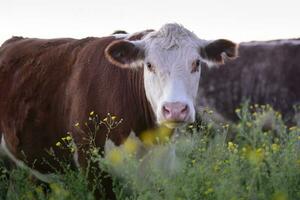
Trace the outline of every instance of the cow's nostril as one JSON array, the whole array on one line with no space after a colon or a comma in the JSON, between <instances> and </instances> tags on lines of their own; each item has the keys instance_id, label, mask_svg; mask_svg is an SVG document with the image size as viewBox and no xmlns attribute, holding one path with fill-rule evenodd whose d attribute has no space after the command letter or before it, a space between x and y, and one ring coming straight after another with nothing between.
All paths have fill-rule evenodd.
<instances>
[{"instance_id":1,"label":"cow's nostril","mask_svg":"<svg viewBox=\"0 0 300 200\"><path fill-rule=\"evenodd\" d=\"M183 109L182 108L181 113L184 113L188 112L188 105L185 105Z\"/></svg>"},{"instance_id":2,"label":"cow's nostril","mask_svg":"<svg viewBox=\"0 0 300 200\"><path fill-rule=\"evenodd\" d=\"M166 114L170 113L170 109L166 106L162 106L164 107L162 109L164 114Z\"/></svg>"}]
</instances>

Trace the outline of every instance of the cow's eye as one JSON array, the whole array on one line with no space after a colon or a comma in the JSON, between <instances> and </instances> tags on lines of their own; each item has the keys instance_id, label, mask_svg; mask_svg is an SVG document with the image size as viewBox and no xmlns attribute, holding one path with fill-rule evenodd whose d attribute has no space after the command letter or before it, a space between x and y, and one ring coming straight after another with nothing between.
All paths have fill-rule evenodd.
<instances>
[{"instance_id":1,"label":"cow's eye","mask_svg":"<svg viewBox=\"0 0 300 200\"><path fill-rule=\"evenodd\" d=\"M154 72L154 68L152 64L148 62L146 64L148 70L152 72Z\"/></svg>"},{"instance_id":2,"label":"cow's eye","mask_svg":"<svg viewBox=\"0 0 300 200\"><path fill-rule=\"evenodd\" d=\"M192 68L191 73L198 72L199 70L201 61L198 59L194 61L192 65Z\"/></svg>"}]
</instances>

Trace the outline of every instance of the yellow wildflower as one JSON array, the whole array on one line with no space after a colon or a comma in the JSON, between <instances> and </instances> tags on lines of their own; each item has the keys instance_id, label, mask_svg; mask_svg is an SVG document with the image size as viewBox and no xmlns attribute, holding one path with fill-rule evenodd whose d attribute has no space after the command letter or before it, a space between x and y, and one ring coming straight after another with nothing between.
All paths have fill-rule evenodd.
<instances>
[{"instance_id":1,"label":"yellow wildflower","mask_svg":"<svg viewBox=\"0 0 300 200\"><path fill-rule=\"evenodd\" d=\"M97 148L93 148L92 153L94 155L98 155L98 149Z\"/></svg>"},{"instance_id":2,"label":"yellow wildflower","mask_svg":"<svg viewBox=\"0 0 300 200\"><path fill-rule=\"evenodd\" d=\"M206 195L207 195L213 192L214 191L213 188L209 188L203 193Z\"/></svg>"},{"instance_id":3,"label":"yellow wildflower","mask_svg":"<svg viewBox=\"0 0 300 200\"><path fill-rule=\"evenodd\" d=\"M236 110L235 108L235 113L240 113L241 110L237 108Z\"/></svg>"},{"instance_id":4,"label":"yellow wildflower","mask_svg":"<svg viewBox=\"0 0 300 200\"><path fill-rule=\"evenodd\" d=\"M68 141L71 141L72 139L72 137L71 136L67 136L64 138Z\"/></svg>"},{"instance_id":5,"label":"yellow wildflower","mask_svg":"<svg viewBox=\"0 0 300 200\"><path fill-rule=\"evenodd\" d=\"M124 148L126 152L130 154L134 154L137 150L137 144L135 140L130 138L128 138L124 143Z\"/></svg>"},{"instance_id":6,"label":"yellow wildflower","mask_svg":"<svg viewBox=\"0 0 300 200\"><path fill-rule=\"evenodd\" d=\"M281 113L277 112L275 113L277 114L275 114L278 119L281 119L282 117Z\"/></svg>"},{"instance_id":7,"label":"yellow wildflower","mask_svg":"<svg viewBox=\"0 0 300 200\"><path fill-rule=\"evenodd\" d=\"M155 132L154 130L156 137L158 137L159 142L165 142L169 141L169 137L171 136L172 132L173 131L165 126L163 126L159 127Z\"/></svg>"},{"instance_id":8,"label":"yellow wildflower","mask_svg":"<svg viewBox=\"0 0 300 200\"><path fill-rule=\"evenodd\" d=\"M238 150L237 149L238 145L233 143L234 142L228 142L228 147L227 147L229 151L236 153L237 153Z\"/></svg>"},{"instance_id":9,"label":"yellow wildflower","mask_svg":"<svg viewBox=\"0 0 300 200\"><path fill-rule=\"evenodd\" d=\"M215 167L213 168L215 172L221 171L220 170L220 166L217 162L217 164L213 166Z\"/></svg>"},{"instance_id":10,"label":"yellow wildflower","mask_svg":"<svg viewBox=\"0 0 300 200\"><path fill-rule=\"evenodd\" d=\"M113 121L114 120L116 119L116 116L113 116L111 117Z\"/></svg>"},{"instance_id":11,"label":"yellow wildflower","mask_svg":"<svg viewBox=\"0 0 300 200\"><path fill-rule=\"evenodd\" d=\"M147 131L141 134L141 139L144 144L148 146L149 146L153 145L155 140L155 136L153 132L154 131Z\"/></svg>"},{"instance_id":12,"label":"yellow wildflower","mask_svg":"<svg viewBox=\"0 0 300 200\"><path fill-rule=\"evenodd\" d=\"M288 200L288 198L287 194L286 194L282 192L275 192L275 193L272 198L272 200Z\"/></svg>"},{"instance_id":13,"label":"yellow wildflower","mask_svg":"<svg viewBox=\"0 0 300 200\"><path fill-rule=\"evenodd\" d=\"M121 151L118 149L116 148L114 149L109 152L108 151L107 158L113 165L118 165L122 163L123 161L123 159Z\"/></svg>"},{"instance_id":14,"label":"yellow wildflower","mask_svg":"<svg viewBox=\"0 0 300 200\"><path fill-rule=\"evenodd\" d=\"M262 152L262 148L259 148L255 151L258 153Z\"/></svg>"},{"instance_id":15,"label":"yellow wildflower","mask_svg":"<svg viewBox=\"0 0 300 200\"><path fill-rule=\"evenodd\" d=\"M248 155L247 155L250 162L251 163L255 165L257 165L261 164L262 160L263 162L264 156L264 152L262 148L258 148L257 150L253 150L249 151Z\"/></svg>"},{"instance_id":16,"label":"yellow wildflower","mask_svg":"<svg viewBox=\"0 0 300 200\"><path fill-rule=\"evenodd\" d=\"M94 111L91 111L90 114L90 116L94 115Z\"/></svg>"},{"instance_id":17,"label":"yellow wildflower","mask_svg":"<svg viewBox=\"0 0 300 200\"><path fill-rule=\"evenodd\" d=\"M280 147L278 144L275 143L271 145L272 150L275 152L279 151Z\"/></svg>"},{"instance_id":18,"label":"yellow wildflower","mask_svg":"<svg viewBox=\"0 0 300 200\"><path fill-rule=\"evenodd\" d=\"M250 129L252 126L253 125L249 122L246 122L246 124Z\"/></svg>"},{"instance_id":19,"label":"yellow wildflower","mask_svg":"<svg viewBox=\"0 0 300 200\"><path fill-rule=\"evenodd\" d=\"M79 123L78 121L75 125L75 127L79 127Z\"/></svg>"},{"instance_id":20,"label":"yellow wildflower","mask_svg":"<svg viewBox=\"0 0 300 200\"><path fill-rule=\"evenodd\" d=\"M222 126L224 129L228 129L229 128L229 124L226 124Z\"/></svg>"},{"instance_id":21,"label":"yellow wildflower","mask_svg":"<svg viewBox=\"0 0 300 200\"><path fill-rule=\"evenodd\" d=\"M58 146L61 146L61 142L58 142L57 141L56 146L60 147Z\"/></svg>"},{"instance_id":22,"label":"yellow wildflower","mask_svg":"<svg viewBox=\"0 0 300 200\"><path fill-rule=\"evenodd\" d=\"M293 126L288 129L291 131L293 131L297 129L297 126Z\"/></svg>"},{"instance_id":23,"label":"yellow wildflower","mask_svg":"<svg viewBox=\"0 0 300 200\"><path fill-rule=\"evenodd\" d=\"M228 148L230 148L234 147L234 143L232 142L228 142Z\"/></svg>"}]
</instances>

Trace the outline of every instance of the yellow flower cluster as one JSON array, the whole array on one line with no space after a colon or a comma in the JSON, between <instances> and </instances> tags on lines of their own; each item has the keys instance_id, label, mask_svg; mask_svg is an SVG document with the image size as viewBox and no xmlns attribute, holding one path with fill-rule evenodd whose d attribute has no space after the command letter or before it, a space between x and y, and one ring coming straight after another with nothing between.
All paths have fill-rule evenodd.
<instances>
[{"instance_id":1,"label":"yellow flower cluster","mask_svg":"<svg viewBox=\"0 0 300 200\"><path fill-rule=\"evenodd\" d=\"M71 141L72 139L72 137L68 135L68 136L62 138L63 141Z\"/></svg>"},{"instance_id":2,"label":"yellow flower cluster","mask_svg":"<svg viewBox=\"0 0 300 200\"><path fill-rule=\"evenodd\" d=\"M265 151L261 148L259 148L257 149L249 150L247 156L248 159L251 164L256 165L260 165L264 159L265 155Z\"/></svg>"},{"instance_id":3,"label":"yellow flower cluster","mask_svg":"<svg viewBox=\"0 0 300 200\"><path fill-rule=\"evenodd\" d=\"M241 109L237 108L236 110L235 108L235 113L239 114L241 111Z\"/></svg>"},{"instance_id":4,"label":"yellow flower cluster","mask_svg":"<svg viewBox=\"0 0 300 200\"><path fill-rule=\"evenodd\" d=\"M271 150L272 148L273 152L278 152L280 149L280 145L277 144L275 143L271 145Z\"/></svg>"},{"instance_id":5,"label":"yellow flower cluster","mask_svg":"<svg viewBox=\"0 0 300 200\"><path fill-rule=\"evenodd\" d=\"M56 145L58 147L60 147L62 145L61 142L57 142Z\"/></svg>"},{"instance_id":6,"label":"yellow flower cluster","mask_svg":"<svg viewBox=\"0 0 300 200\"><path fill-rule=\"evenodd\" d=\"M230 152L237 153L238 151L238 145L233 143L234 142L228 142L228 147L227 147Z\"/></svg>"},{"instance_id":7,"label":"yellow flower cluster","mask_svg":"<svg viewBox=\"0 0 300 200\"><path fill-rule=\"evenodd\" d=\"M66 137L62 137L60 142L59 140L58 142L54 145L63 149L65 149L65 148L70 150L71 153L75 152L75 147L73 142L72 141L72 137L71 137L69 132L68 132Z\"/></svg>"},{"instance_id":8,"label":"yellow flower cluster","mask_svg":"<svg viewBox=\"0 0 300 200\"><path fill-rule=\"evenodd\" d=\"M166 127L166 126L162 126L156 129L146 131L141 134L141 139L144 144L148 146L150 146L159 143L164 143L168 142L170 137L172 133L172 130Z\"/></svg>"},{"instance_id":9,"label":"yellow flower cluster","mask_svg":"<svg viewBox=\"0 0 300 200\"><path fill-rule=\"evenodd\" d=\"M209 188L203 193L206 195L208 195L214 192L213 188L209 187L211 188Z\"/></svg>"},{"instance_id":10,"label":"yellow flower cluster","mask_svg":"<svg viewBox=\"0 0 300 200\"><path fill-rule=\"evenodd\" d=\"M293 126L289 128L289 131L293 131L297 130L297 126Z\"/></svg>"},{"instance_id":11,"label":"yellow flower cluster","mask_svg":"<svg viewBox=\"0 0 300 200\"><path fill-rule=\"evenodd\" d=\"M132 138L128 138L124 143L123 146L124 144L124 148L125 152L129 154L130 155L132 155L136 153L138 146L137 142L133 139Z\"/></svg>"},{"instance_id":12,"label":"yellow flower cluster","mask_svg":"<svg viewBox=\"0 0 300 200\"><path fill-rule=\"evenodd\" d=\"M112 165L117 166L115 165L119 165L123 162L123 158L121 150L117 148L112 149L110 152L108 152L107 156L106 156L109 161L110 161Z\"/></svg>"},{"instance_id":13,"label":"yellow flower cluster","mask_svg":"<svg viewBox=\"0 0 300 200\"><path fill-rule=\"evenodd\" d=\"M276 191L272 197L272 200L288 200L288 198L287 194L283 193L285 192L278 191L277 193Z\"/></svg>"}]
</instances>

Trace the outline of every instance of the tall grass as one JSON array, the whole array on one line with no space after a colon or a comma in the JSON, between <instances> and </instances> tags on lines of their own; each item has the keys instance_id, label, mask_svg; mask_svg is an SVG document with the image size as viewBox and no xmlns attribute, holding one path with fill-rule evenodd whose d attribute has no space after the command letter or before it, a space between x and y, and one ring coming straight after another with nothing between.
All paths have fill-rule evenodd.
<instances>
[{"instance_id":1,"label":"tall grass","mask_svg":"<svg viewBox=\"0 0 300 200\"><path fill-rule=\"evenodd\" d=\"M137 199L141 200L148 199L180 199L245 200L286 200L290 199L295 200L300 199L300 127L286 127L282 119L281 115L268 106L246 106L236 110L240 120L235 124L222 124L218 126L202 122L182 128L170 137L167 129L161 128L145 133L140 141L132 135L122 146L117 147L111 142L107 142L105 157L96 154L92 156L93 162L97 162L102 169L107 171L111 174L114 181L114 190L118 199ZM2 167L2 171L0 179L0 198L13 199L93 199L92 191L89 191L86 175L80 170L74 170L68 169L48 186L37 184L31 179L27 171L19 168L8 172ZM234 138L232 141L227 138Z\"/></svg>"}]
</instances>

